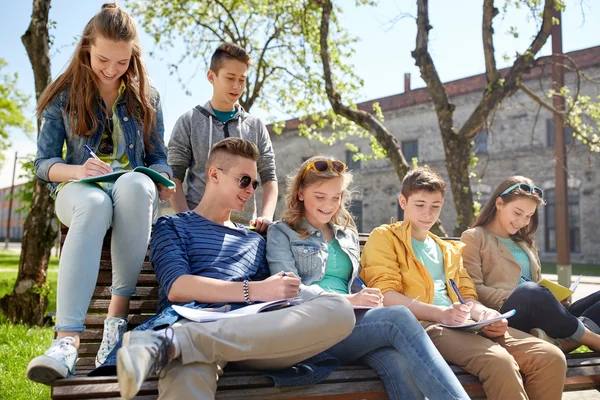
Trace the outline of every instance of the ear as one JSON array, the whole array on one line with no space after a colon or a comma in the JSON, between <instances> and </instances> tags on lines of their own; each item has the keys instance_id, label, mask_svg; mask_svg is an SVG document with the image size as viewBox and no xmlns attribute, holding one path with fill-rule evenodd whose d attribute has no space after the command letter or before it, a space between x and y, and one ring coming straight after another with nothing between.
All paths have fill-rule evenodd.
<instances>
[{"instance_id":1,"label":"ear","mask_svg":"<svg viewBox=\"0 0 600 400\"><path fill-rule=\"evenodd\" d=\"M501 197L497 197L495 201L495 205L497 209L501 210L505 205L506 204L502 199Z\"/></svg>"},{"instance_id":2,"label":"ear","mask_svg":"<svg viewBox=\"0 0 600 400\"><path fill-rule=\"evenodd\" d=\"M218 169L214 166L210 166L206 174L207 181L209 180L215 183L218 183L219 179L218 173Z\"/></svg>"},{"instance_id":3,"label":"ear","mask_svg":"<svg viewBox=\"0 0 600 400\"><path fill-rule=\"evenodd\" d=\"M214 82L215 77L215 73L211 70L208 70L207 74L207 78L210 83L213 84Z\"/></svg>"},{"instance_id":4,"label":"ear","mask_svg":"<svg viewBox=\"0 0 600 400\"><path fill-rule=\"evenodd\" d=\"M407 204L407 200L405 196L401 194L398 197L398 202L401 208L404 210Z\"/></svg>"},{"instance_id":5,"label":"ear","mask_svg":"<svg viewBox=\"0 0 600 400\"><path fill-rule=\"evenodd\" d=\"M297 195L299 201L304 201L304 188L300 188Z\"/></svg>"}]
</instances>

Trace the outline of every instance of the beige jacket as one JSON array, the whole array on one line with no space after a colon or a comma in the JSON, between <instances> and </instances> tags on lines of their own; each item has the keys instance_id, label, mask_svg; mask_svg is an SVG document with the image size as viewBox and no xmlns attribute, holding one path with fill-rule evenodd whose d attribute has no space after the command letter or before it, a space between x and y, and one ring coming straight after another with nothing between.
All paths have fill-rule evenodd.
<instances>
[{"instance_id":1,"label":"beige jacket","mask_svg":"<svg viewBox=\"0 0 600 400\"><path fill-rule=\"evenodd\" d=\"M521 274L521 268L511 253L494 234L481 227L465 230L461 237L461 241L466 244L462 251L463 264L476 285L477 294L480 302L486 306L498 310L502 306L508 296L517 287ZM531 276L535 282L541 280L541 264L536 252L524 243L519 243L522 248L529 256L531 268Z\"/></svg>"}]
</instances>

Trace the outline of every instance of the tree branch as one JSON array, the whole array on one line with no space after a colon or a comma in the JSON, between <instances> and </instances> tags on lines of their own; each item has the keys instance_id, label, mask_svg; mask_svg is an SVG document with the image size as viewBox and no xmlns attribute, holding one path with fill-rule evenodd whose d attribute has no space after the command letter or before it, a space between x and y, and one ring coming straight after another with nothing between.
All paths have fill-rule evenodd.
<instances>
[{"instance_id":1,"label":"tree branch","mask_svg":"<svg viewBox=\"0 0 600 400\"><path fill-rule=\"evenodd\" d=\"M357 124L372 134L387 153L387 155L395 169L395 171L401 180L409 170L409 166L402 153L399 145L395 137L390 133L387 130L379 120L369 113L364 111L355 109L343 104L340 94L337 91L333 82L328 40L329 38L329 28L332 10L332 5L331 0L323 0L318 2L322 9L322 13L320 27L320 55L322 63L327 96L330 103L336 114L340 115Z\"/></svg>"},{"instance_id":2,"label":"tree branch","mask_svg":"<svg viewBox=\"0 0 600 400\"><path fill-rule=\"evenodd\" d=\"M449 132L454 132L453 113L455 108L454 104L450 103L445 87L444 87L428 50L428 34L432 27L429 22L428 5L428 0L418 0L417 31L416 47L412 54L421 73L421 76L426 84L436 110L438 121L442 135L446 135Z\"/></svg>"},{"instance_id":3,"label":"tree branch","mask_svg":"<svg viewBox=\"0 0 600 400\"><path fill-rule=\"evenodd\" d=\"M460 130L459 134L469 138L473 137L481 128L490 112L494 109L506 98L512 95L518 90L522 75L530 70L535 61L534 57L546 42L551 33L552 23L552 15L554 8L554 0L545 0L543 15L543 21L539 31L526 52L518 56L513 65L507 73L501 86L496 85L491 92L486 92L483 98L475 110Z\"/></svg>"},{"instance_id":4,"label":"tree branch","mask_svg":"<svg viewBox=\"0 0 600 400\"><path fill-rule=\"evenodd\" d=\"M498 9L494 7L494 0L484 0L483 9L482 29L483 45L485 59L486 75L488 84L492 87L500 78L500 75L496 67L495 52L493 41L494 30L492 27L493 18L499 13Z\"/></svg>"}]
</instances>

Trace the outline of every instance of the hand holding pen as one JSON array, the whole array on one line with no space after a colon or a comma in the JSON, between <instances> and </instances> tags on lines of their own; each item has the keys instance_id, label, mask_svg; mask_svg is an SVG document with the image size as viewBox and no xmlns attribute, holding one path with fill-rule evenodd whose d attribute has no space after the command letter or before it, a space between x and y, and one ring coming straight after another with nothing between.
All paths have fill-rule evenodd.
<instances>
[{"instance_id":1,"label":"hand holding pen","mask_svg":"<svg viewBox=\"0 0 600 400\"><path fill-rule=\"evenodd\" d=\"M112 173L113 171L110 165L102 161L92 150L88 145L83 145L84 149L89 153L91 157L87 159L83 165L78 166L79 170L76 175L76 179L81 179Z\"/></svg>"},{"instance_id":2,"label":"hand holding pen","mask_svg":"<svg viewBox=\"0 0 600 400\"><path fill-rule=\"evenodd\" d=\"M470 315L470 311L474 303L466 303L453 279L449 279L448 283L451 288L455 293L459 299L459 303L455 303L443 310L442 313L441 321L438 321L449 325L462 325L469 319Z\"/></svg>"},{"instance_id":3,"label":"hand holding pen","mask_svg":"<svg viewBox=\"0 0 600 400\"><path fill-rule=\"evenodd\" d=\"M378 308L379 307L383 307L383 296L379 288L368 288L361 279L357 276L355 280L362 288L360 292L355 293L348 296L348 300L350 301L353 306L362 306Z\"/></svg>"}]
</instances>

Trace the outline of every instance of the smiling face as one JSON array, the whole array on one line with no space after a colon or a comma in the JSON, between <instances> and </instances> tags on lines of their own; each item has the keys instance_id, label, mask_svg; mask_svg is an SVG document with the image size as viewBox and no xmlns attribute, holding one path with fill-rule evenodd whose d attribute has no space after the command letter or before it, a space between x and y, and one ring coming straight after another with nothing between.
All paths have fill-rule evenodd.
<instances>
[{"instance_id":1,"label":"smiling face","mask_svg":"<svg viewBox=\"0 0 600 400\"><path fill-rule=\"evenodd\" d=\"M116 42L106 39L99 35L90 49L90 63L93 71L97 78L97 82L101 91L110 91L118 89L121 77L125 74L129 66L132 54L133 46L133 41L120 41Z\"/></svg>"},{"instance_id":2,"label":"smiling face","mask_svg":"<svg viewBox=\"0 0 600 400\"><path fill-rule=\"evenodd\" d=\"M248 71L248 67L246 63L233 59L229 59L223 61L217 73L209 69L207 74L208 80L213 86L213 97L211 101L212 107L220 111L231 111L243 92L245 88Z\"/></svg>"},{"instance_id":3,"label":"smiling face","mask_svg":"<svg viewBox=\"0 0 600 400\"><path fill-rule=\"evenodd\" d=\"M344 180L342 176L329 179L323 179L300 189L298 193L298 199L303 202L303 208L304 216L313 227L322 230L331 220L340 207L343 198Z\"/></svg>"},{"instance_id":4,"label":"smiling face","mask_svg":"<svg viewBox=\"0 0 600 400\"><path fill-rule=\"evenodd\" d=\"M496 199L496 215L494 218L497 225L507 236L516 234L521 229L529 224L536 210L538 205L535 200L523 196L519 196L509 202L506 202L500 197Z\"/></svg>"},{"instance_id":5,"label":"smiling face","mask_svg":"<svg viewBox=\"0 0 600 400\"><path fill-rule=\"evenodd\" d=\"M218 183L219 197L222 201L222 205L229 210L238 211L242 211L247 201L251 198L255 191L251 183L245 188L239 188L239 179L245 175L252 177L252 181L257 180L257 168L254 160L239 156L233 156L230 165L218 166L225 171L218 170L215 166L210 166L209 174L214 178L214 182Z\"/></svg>"},{"instance_id":6,"label":"smiling face","mask_svg":"<svg viewBox=\"0 0 600 400\"><path fill-rule=\"evenodd\" d=\"M443 193L437 191L431 192L423 190L413 192L407 199L402 193L399 197L399 203L404 212L404 221L411 223L411 233L414 238L421 241L425 240L427 233L439 218L444 201Z\"/></svg>"}]
</instances>

